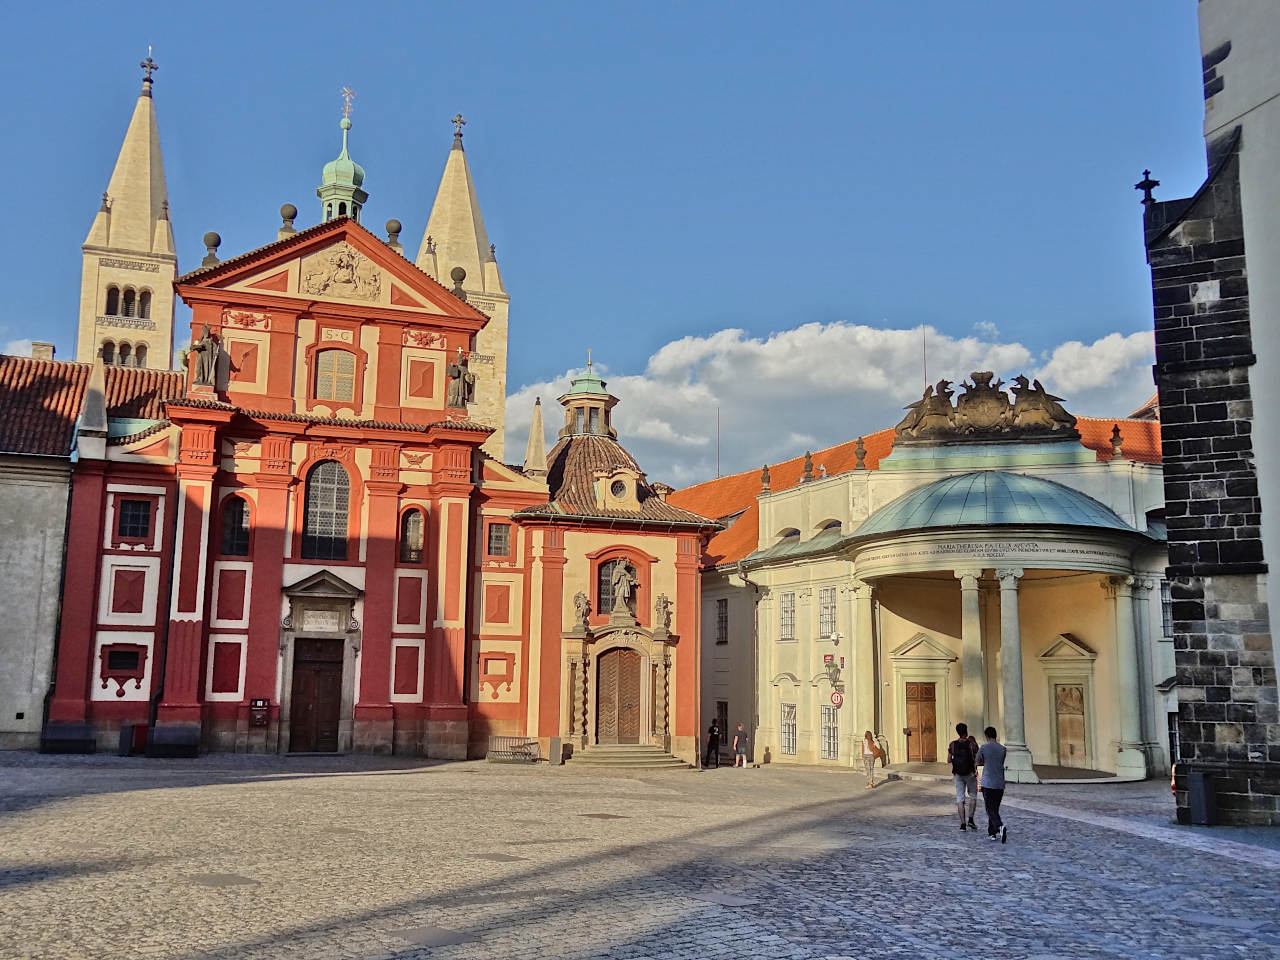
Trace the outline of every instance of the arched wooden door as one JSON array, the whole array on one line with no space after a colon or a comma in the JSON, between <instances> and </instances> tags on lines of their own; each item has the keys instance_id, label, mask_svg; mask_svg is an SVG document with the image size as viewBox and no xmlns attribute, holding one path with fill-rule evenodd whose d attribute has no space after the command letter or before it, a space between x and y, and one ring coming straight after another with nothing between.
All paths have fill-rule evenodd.
<instances>
[{"instance_id":1,"label":"arched wooden door","mask_svg":"<svg viewBox=\"0 0 1280 960\"><path fill-rule=\"evenodd\" d=\"M596 739L599 744L639 744L641 735L641 655L635 650L622 648L608 651L598 658L597 667Z\"/></svg>"}]
</instances>

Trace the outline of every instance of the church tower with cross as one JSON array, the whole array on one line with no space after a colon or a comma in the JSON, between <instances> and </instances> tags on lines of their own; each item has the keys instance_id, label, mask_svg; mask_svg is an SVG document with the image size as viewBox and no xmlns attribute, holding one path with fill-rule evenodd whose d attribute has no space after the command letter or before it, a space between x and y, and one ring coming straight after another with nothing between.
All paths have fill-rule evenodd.
<instances>
[{"instance_id":1,"label":"church tower with cross","mask_svg":"<svg viewBox=\"0 0 1280 960\"><path fill-rule=\"evenodd\" d=\"M361 211L368 198L367 192L361 188L366 174L363 167L351 158L348 151L348 137L352 124L350 117L355 93L348 87L343 87L341 93L344 103L339 126L342 132L342 147L339 156L325 165L322 172L322 183L316 190L322 206L322 221L327 222L339 217L347 216L359 222Z\"/></svg>"},{"instance_id":2,"label":"church tower with cross","mask_svg":"<svg viewBox=\"0 0 1280 960\"><path fill-rule=\"evenodd\" d=\"M171 367L173 350L174 295L173 288L177 267L155 107L152 92L155 63L149 55L140 65L144 72L141 90L100 207L84 244L76 359L90 363L99 355L107 364L167 370Z\"/></svg>"},{"instance_id":3,"label":"church tower with cross","mask_svg":"<svg viewBox=\"0 0 1280 960\"><path fill-rule=\"evenodd\" d=\"M477 334L469 368L476 376L473 418L496 429L482 449L492 457L503 460L509 299L497 264L495 246L489 241L463 143L464 118L459 113L452 118L455 129L452 145L414 264L451 290L460 288L468 302L489 316L489 323Z\"/></svg>"}]
</instances>

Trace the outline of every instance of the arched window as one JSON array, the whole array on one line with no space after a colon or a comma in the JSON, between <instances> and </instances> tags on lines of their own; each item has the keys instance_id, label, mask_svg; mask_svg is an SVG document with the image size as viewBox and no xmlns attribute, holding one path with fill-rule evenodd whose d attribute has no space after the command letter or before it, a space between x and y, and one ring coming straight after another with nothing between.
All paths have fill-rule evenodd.
<instances>
[{"instance_id":1,"label":"arched window","mask_svg":"<svg viewBox=\"0 0 1280 960\"><path fill-rule=\"evenodd\" d=\"M225 500L222 516L222 555L227 556L248 556L250 541L250 521L251 513L248 502L241 496L235 495Z\"/></svg>"},{"instance_id":2,"label":"arched window","mask_svg":"<svg viewBox=\"0 0 1280 960\"><path fill-rule=\"evenodd\" d=\"M136 292L130 288L126 288L123 295L122 310L122 315L126 317L134 317L136 306Z\"/></svg>"},{"instance_id":3,"label":"arched window","mask_svg":"<svg viewBox=\"0 0 1280 960\"><path fill-rule=\"evenodd\" d=\"M400 547L399 554L401 563L420 563L423 555L424 535L425 526L422 511L412 508L404 513L401 520L400 533Z\"/></svg>"},{"instance_id":4,"label":"arched window","mask_svg":"<svg viewBox=\"0 0 1280 960\"><path fill-rule=\"evenodd\" d=\"M339 217L346 216L347 208L345 202L340 202L338 208L338 213Z\"/></svg>"},{"instance_id":5,"label":"arched window","mask_svg":"<svg viewBox=\"0 0 1280 960\"><path fill-rule=\"evenodd\" d=\"M320 351L316 354L315 399L349 403L354 401L355 371L355 356L344 350L331 349Z\"/></svg>"},{"instance_id":6,"label":"arched window","mask_svg":"<svg viewBox=\"0 0 1280 960\"><path fill-rule=\"evenodd\" d=\"M350 490L350 481L346 470L336 461L322 461L311 468L306 478L301 556L305 559L345 560L347 555L348 517Z\"/></svg>"},{"instance_id":7,"label":"arched window","mask_svg":"<svg viewBox=\"0 0 1280 960\"><path fill-rule=\"evenodd\" d=\"M138 367L146 367L147 349L146 345L139 345L135 348L134 355L134 365Z\"/></svg>"},{"instance_id":8,"label":"arched window","mask_svg":"<svg viewBox=\"0 0 1280 960\"><path fill-rule=\"evenodd\" d=\"M326 204L326 214L325 219L329 220L333 218L333 210L332 203Z\"/></svg>"},{"instance_id":9,"label":"arched window","mask_svg":"<svg viewBox=\"0 0 1280 960\"><path fill-rule=\"evenodd\" d=\"M621 568L626 568L632 579L636 579L636 570L626 559L614 559L601 564L598 569L597 613L607 615L613 611L615 600L614 579L617 575L621 586L621 574L617 571ZM636 601L638 584L633 584L629 593L628 607L634 616L636 612Z\"/></svg>"},{"instance_id":10,"label":"arched window","mask_svg":"<svg viewBox=\"0 0 1280 960\"><path fill-rule=\"evenodd\" d=\"M119 288L112 286L106 290L105 316L119 316L120 294Z\"/></svg>"},{"instance_id":11,"label":"arched window","mask_svg":"<svg viewBox=\"0 0 1280 960\"><path fill-rule=\"evenodd\" d=\"M118 365L127 366L130 364L131 356L131 346L127 343L121 343L118 348L117 361Z\"/></svg>"},{"instance_id":12,"label":"arched window","mask_svg":"<svg viewBox=\"0 0 1280 960\"><path fill-rule=\"evenodd\" d=\"M150 318L152 294L149 290L145 290L140 294L138 306L138 316L145 319Z\"/></svg>"},{"instance_id":13,"label":"arched window","mask_svg":"<svg viewBox=\"0 0 1280 960\"><path fill-rule=\"evenodd\" d=\"M115 363L115 346L113 341L107 340L102 343L101 353L104 364L111 365Z\"/></svg>"}]
</instances>

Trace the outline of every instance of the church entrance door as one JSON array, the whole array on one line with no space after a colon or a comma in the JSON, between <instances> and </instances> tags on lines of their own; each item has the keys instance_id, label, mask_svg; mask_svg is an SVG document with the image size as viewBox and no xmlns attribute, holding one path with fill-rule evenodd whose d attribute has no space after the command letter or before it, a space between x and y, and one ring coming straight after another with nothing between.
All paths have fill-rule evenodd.
<instances>
[{"instance_id":1,"label":"church entrance door","mask_svg":"<svg viewBox=\"0 0 1280 960\"><path fill-rule=\"evenodd\" d=\"M629 649L615 649L603 653L598 660L597 703L597 742L601 744L640 744L641 726L641 657L637 651Z\"/></svg>"},{"instance_id":2,"label":"church entrance door","mask_svg":"<svg viewBox=\"0 0 1280 960\"><path fill-rule=\"evenodd\" d=\"M937 759L936 718L936 699L935 682L906 682L906 726L909 731L907 738L907 762L934 763Z\"/></svg>"},{"instance_id":3,"label":"church entrance door","mask_svg":"<svg viewBox=\"0 0 1280 960\"><path fill-rule=\"evenodd\" d=\"M289 749L293 752L336 752L338 748L338 735L342 696L343 640L298 638L294 642L294 655Z\"/></svg>"},{"instance_id":4,"label":"church entrance door","mask_svg":"<svg viewBox=\"0 0 1280 960\"><path fill-rule=\"evenodd\" d=\"M1084 687L1080 684L1057 684L1054 689L1055 699L1058 762L1063 767L1088 768L1086 740L1084 697Z\"/></svg>"}]
</instances>

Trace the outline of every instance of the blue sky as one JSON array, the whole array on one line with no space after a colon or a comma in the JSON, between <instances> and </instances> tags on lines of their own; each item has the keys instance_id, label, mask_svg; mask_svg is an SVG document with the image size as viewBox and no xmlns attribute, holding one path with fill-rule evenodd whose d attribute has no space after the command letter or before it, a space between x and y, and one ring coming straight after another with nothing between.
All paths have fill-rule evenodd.
<instances>
[{"instance_id":1,"label":"blue sky","mask_svg":"<svg viewBox=\"0 0 1280 960\"><path fill-rule=\"evenodd\" d=\"M726 470L876 429L920 384L907 357L881 364L882 334L930 326L940 344L930 377L971 354L951 346L969 337L994 347L971 355L1047 370L1061 344L1149 330L1150 297L1134 183L1150 165L1165 197L1190 193L1204 176L1199 61L1194 0L1077 0L1069 4L916 1L912 3L748 3L64 4L24 5L7 14L7 138L3 165L12 228L0 241L11 288L24 291L0 312L0 340L54 338L63 357L71 357L83 242L129 117L148 43L160 65L155 91L181 268L198 265L204 231L220 232L225 257L272 240L283 201L299 206L299 227L317 220L319 168L338 152L339 87L357 90L351 153L367 170L366 226L401 219L409 255L415 252L451 138L450 116L465 113L468 155L512 301L509 382L515 426L529 392L544 393L592 347L603 367L634 394L620 408L660 472L688 481L707 472L709 406L722 405ZM876 370L891 384L881 405L857 402L810 430L782 421L763 427L750 398L762 396L797 423L809 416L804 394L769 382L768 368L751 394L721 388L703 373L709 342L796 347L787 334L814 324L829 332L868 331L863 350L833 356L818 336L816 353L784 377L822 383L834 368ZM1128 404L1145 363L1134 340L1112 384L1058 377L1078 408ZM665 375L699 388L655 429L640 381L653 378L655 358L681 356Z\"/></svg>"}]
</instances>

